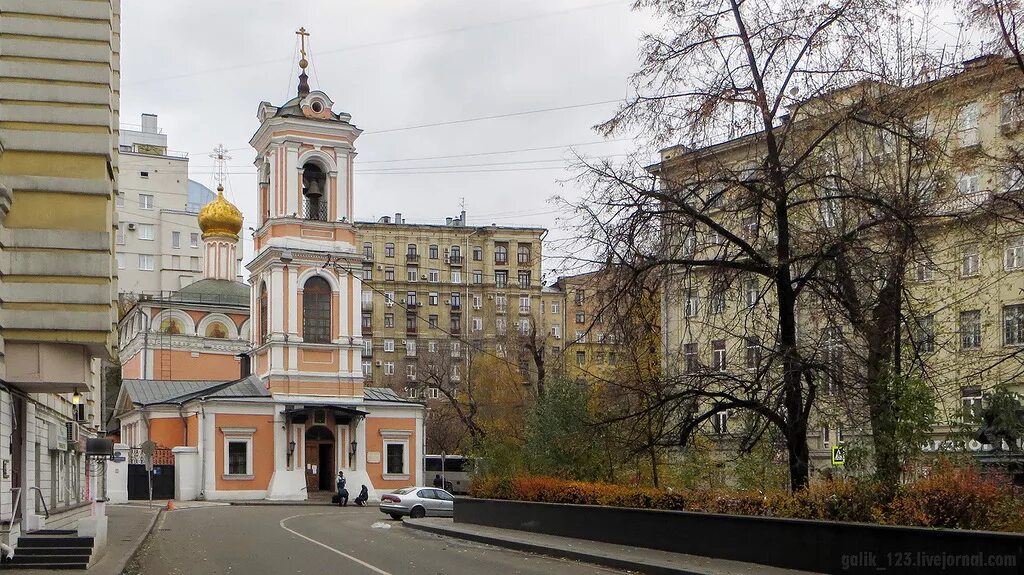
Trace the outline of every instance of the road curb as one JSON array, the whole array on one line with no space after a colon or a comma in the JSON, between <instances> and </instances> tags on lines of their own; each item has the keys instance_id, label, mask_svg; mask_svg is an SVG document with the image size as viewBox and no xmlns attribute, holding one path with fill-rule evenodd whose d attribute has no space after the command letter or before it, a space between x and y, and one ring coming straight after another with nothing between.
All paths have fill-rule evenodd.
<instances>
[{"instance_id":1,"label":"road curb","mask_svg":"<svg viewBox=\"0 0 1024 575\"><path fill-rule=\"evenodd\" d=\"M403 525L408 528L434 534L498 546L509 549L563 559L568 559L618 569L653 575L707 575L707 571L695 571L687 569L653 565L638 561L531 543L476 533L472 533L402 520Z\"/></svg>"},{"instance_id":2,"label":"road curb","mask_svg":"<svg viewBox=\"0 0 1024 575\"><path fill-rule=\"evenodd\" d=\"M335 503L328 503L301 501L279 501L253 500L251 501L226 501L223 503L233 506L279 506L302 507L340 507ZM366 503L363 507L371 507L375 508L380 505L377 503ZM360 508L360 507L350 503L346 508Z\"/></svg>"}]
</instances>

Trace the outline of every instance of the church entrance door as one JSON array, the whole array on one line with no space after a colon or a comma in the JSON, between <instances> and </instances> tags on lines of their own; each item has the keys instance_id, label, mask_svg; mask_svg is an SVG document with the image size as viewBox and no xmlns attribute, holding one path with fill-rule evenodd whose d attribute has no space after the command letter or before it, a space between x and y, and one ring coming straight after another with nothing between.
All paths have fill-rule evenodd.
<instances>
[{"instance_id":1,"label":"church entrance door","mask_svg":"<svg viewBox=\"0 0 1024 575\"><path fill-rule=\"evenodd\" d=\"M308 429L305 436L305 464L307 491L310 492L335 490L335 477L336 473L334 457L335 447L335 441L333 433L327 428L322 426L315 426Z\"/></svg>"}]
</instances>

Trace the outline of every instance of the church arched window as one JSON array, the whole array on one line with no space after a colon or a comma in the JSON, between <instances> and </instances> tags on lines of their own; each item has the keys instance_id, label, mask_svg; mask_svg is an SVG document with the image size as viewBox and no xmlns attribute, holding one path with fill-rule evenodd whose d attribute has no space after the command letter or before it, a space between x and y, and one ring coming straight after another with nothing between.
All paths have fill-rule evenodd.
<instances>
[{"instance_id":1,"label":"church arched window","mask_svg":"<svg viewBox=\"0 0 1024 575\"><path fill-rule=\"evenodd\" d=\"M266 341L268 333L268 300L266 282L261 282L258 300L259 300L259 311L257 339L256 344L261 345Z\"/></svg>"},{"instance_id":2,"label":"church arched window","mask_svg":"<svg viewBox=\"0 0 1024 575\"><path fill-rule=\"evenodd\" d=\"M311 162L303 165L303 173L304 219L328 221L327 199L325 195L326 181L326 175L319 165Z\"/></svg>"},{"instance_id":3,"label":"church arched window","mask_svg":"<svg viewBox=\"0 0 1024 575\"><path fill-rule=\"evenodd\" d=\"M331 289L326 280L318 276L313 276L305 282L303 289L303 341L314 343L327 343L331 341L330 335L331 319Z\"/></svg>"}]
</instances>

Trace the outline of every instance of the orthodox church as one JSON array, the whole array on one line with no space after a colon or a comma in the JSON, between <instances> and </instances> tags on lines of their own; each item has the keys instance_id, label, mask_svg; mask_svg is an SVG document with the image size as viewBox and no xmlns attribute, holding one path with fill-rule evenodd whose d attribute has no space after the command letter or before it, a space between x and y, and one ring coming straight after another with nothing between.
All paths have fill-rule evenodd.
<instances>
[{"instance_id":1,"label":"orthodox church","mask_svg":"<svg viewBox=\"0 0 1024 575\"><path fill-rule=\"evenodd\" d=\"M151 441L173 459L176 498L297 500L333 490L337 471L344 471L350 487L366 485L372 494L423 483L424 405L400 398L391 389L365 387L361 364L362 335L360 317L362 263L353 222L352 168L358 129L324 92L309 89L304 48L297 95L279 107L263 101L256 112L260 125L250 142L256 152L258 210L249 285L235 281L233 264L243 223L241 212L224 198L223 191L198 214L206 251L205 278L168 297L140 298L125 314L119 324L123 382L114 407L113 427L130 449Z\"/></svg>"}]
</instances>

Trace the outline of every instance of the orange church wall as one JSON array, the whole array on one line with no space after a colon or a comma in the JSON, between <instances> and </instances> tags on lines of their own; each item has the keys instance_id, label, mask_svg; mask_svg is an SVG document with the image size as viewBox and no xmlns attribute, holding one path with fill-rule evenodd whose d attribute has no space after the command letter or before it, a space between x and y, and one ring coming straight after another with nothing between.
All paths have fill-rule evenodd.
<instances>
[{"instance_id":1,"label":"orange church wall","mask_svg":"<svg viewBox=\"0 0 1024 575\"><path fill-rule=\"evenodd\" d=\"M394 489L415 484L419 454L416 450L420 440L416 435L416 421L414 417L404 418L378 418L368 417L366 421L366 450L380 453L381 459L379 463L367 463L367 472L376 489L381 490L387 490ZM385 480L383 474L386 455L384 448L384 439L379 432L383 430L400 430L413 432L408 438L408 454L409 468L407 472L409 479L397 480Z\"/></svg>"},{"instance_id":2,"label":"orange church wall","mask_svg":"<svg viewBox=\"0 0 1024 575\"><path fill-rule=\"evenodd\" d=\"M301 371L306 371L326 373L336 373L339 369L339 362L337 350L306 349L300 347L298 351L298 369Z\"/></svg>"},{"instance_id":3,"label":"orange church wall","mask_svg":"<svg viewBox=\"0 0 1024 575\"><path fill-rule=\"evenodd\" d=\"M240 375L239 363L232 354L216 354L209 352L201 352L198 357L193 357L189 351L157 349L153 351L153 374L155 380L215 380L230 381L238 379ZM169 354L170 361L165 364L164 359L164 354Z\"/></svg>"},{"instance_id":4,"label":"orange church wall","mask_svg":"<svg viewBox=\"0 0 1024 575\"><path fill-rule=\"evenodd\" d=\"M363 393L363 382L333 382L305 381L275 377L270 377L268 381L270 393L285 394L292 394L318 396L329 396L362 397Z\"/></svg>"},{"instance_id":5,"label":"orange church wall","mask_svg":"<svg viewBox=\"0 0 1024 575\"><path fill-rule=\"evenodd\" d=\"M225 491L236 490L267 490L274 468L274 434L273 415L215 414L216 434L216 454L215 459L216 489ZM244 480L224 479L225 445L224 427L247 428L255 428L252 438L252 461L253 478Z\"/></svg>"},{"instance_id":6,"label":"orange church wall","mask_svg":"<svg viewBox=\"0 0 1024 575\"><path fill-rule=\"evenodd\" d=\"M149 439L161 447L169 448L186 445L184 436L185 424L179 417L170 417L168 418L151 418L149 421Z\"/></svg>"},{"instance_id":7,"label":"orange church wall","mask_svg":"<svg viewBox=\"0 0 1024 575\"><path fill-rule=\"evenodd\" d=\"M241 328L241 327L250 316L247 314L226 314L235 324L237 328Z\"/></svg>"},{"instance_id":8,"label":"orange church wall","mask_svg":"<svg viewBox=\"0 0 1024 575\"><path fill-rule=\"evenodd\" d=\"M184 310L189 316L193 321L197 327L200 322L208 313L208 312L197 311L193 310Z\"/></svg>"},{"instance_id":9,"label":"orange church wall","mask_svg":"<svg viewBox=\"0 0 1024 575\"><path fill-rule=\"evenodd\" d=\"M122 379L142 379L142 361L143 353L137 353L122 364Z\"/></svg>"}]
</instances>

